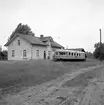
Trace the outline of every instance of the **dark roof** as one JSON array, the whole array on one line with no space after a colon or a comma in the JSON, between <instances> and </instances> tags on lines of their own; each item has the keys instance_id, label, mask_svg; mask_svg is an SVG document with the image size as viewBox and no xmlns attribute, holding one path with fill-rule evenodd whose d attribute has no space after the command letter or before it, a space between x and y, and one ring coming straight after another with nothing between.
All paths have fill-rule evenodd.
<instances>
[{"instance_id":1,"label":"dark roof","mask_svg":"<svg viewBox=\"0 0 104 105\"><path fill-rule=\"evenodd\" d=\"M60 48L65 48L63 46L54 41L52 37L50 36L46 36L48 37L40 37L40 40L44 42L47 42L49 39L51 42L51 47Z\"/></svg>"},{"instance_id":2,"label":"dark roof","mask_svg":"<svg viewBox=\"0 0 104 105\"><path fill-rule=\"evenodd\" d=\"M72 50L85 52L84 48L73 48L69 49L66 50Z\"/></svg>"},{"instance_id":3,"label":"dark roof","mask_svg":"<svg viewBox=\"0 0 104 105\"><path fill-rule=\"evenodd\" d=\"M18 34L14 34L16 35L6 43L5 46L7 46L18 36L23 39L30 43L30 44L35 45L47 46L48 45L44 42L47 42L49 39L51 41L51 45L52 47L61 48L65 48L56 42L52 40L54 39L50 36L46 37L44 37L42 38L31 35L25 35L17 33Z\"/></svg>"},{"instance_id":4,"label":"dark roof","mask_svg":"<svg viewBox=\"0 0 104 105\"><path fill-rule=\"evenodd\" d=\"M37 37L30 35L17 34L4 45L7 46L18 36L23 39L30 43L30 44L37 45L47 46L48 45L44 43Z\"/></svg>"},{"instance_id":5,"label":"dark roof","mask_svg":"<svg viewBox=\"0 0 104 105\"><path fill-rule=\"evenodd\" d=\"M58 42L52 41L51 44L52 47L60 48L64 48L64 47L57 43Z\"/></svg>"},{"instance_id":6,"label":"dark roof","mask_svg":"<svg viewBox=\"0 0 104 105\"><path fill-rule=\"evenodd\" d=\"M31 35L21 35L20 37L24 39L34 45L42 45L47 46L47 44L43 43L39 38Z\"/></svg>"}]
</instances>

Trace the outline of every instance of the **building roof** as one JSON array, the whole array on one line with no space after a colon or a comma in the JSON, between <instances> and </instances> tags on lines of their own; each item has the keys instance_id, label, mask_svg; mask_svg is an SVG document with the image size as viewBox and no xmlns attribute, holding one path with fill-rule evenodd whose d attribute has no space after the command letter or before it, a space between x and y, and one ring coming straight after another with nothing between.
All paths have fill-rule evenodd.
<instances>
[{"instance_id":1,"label":"building roof","mask_svg":"<svg viewBox=\"0 0 104 105\"><path fill-rule=\"evenodd\" d=\"M21 35L20 37L24 39L33 45L40 45L47 46L47 44L42 42L38 37L30 35Z\"/></svg>"},{"instance_id":2,"label":"building roof","mask_svg":"<svg viewBox=\"0 0 104 105\"><path fill-rule=\"evenodd\" d=\"M61 48L65 48L63 46L54 41L52 37L51 36L43 37L44 36L40 37L40 40L44 42L47 42L49 39L51 42L51 47Z\"/></svg>"},{"instance_id":3,"label":"building roof","mask_svg":"<svg viewBox=\"0 0 104 105\"><path fill-rule=\"evenodd\" d=\"M30 43L30 44L35 45L39 45L46 46L48 45L44 43L37 37L30 35L17 34L4 45L7 46L18 36L23 39Z\"/></svg>"},{"instance_id":4,"label":"building roof","mask_svg":"<svg viewBox=\"0 0 104 105\"><path fill-rule=\"evenodd\" d=\"M66 50L72 50L85 52L84 48L73 48L69 49Z\"/></svg>"},{"instance_id":5,"label":"building roof","mask_svg":"<svg viewBox=\"0 0 104 105\"><path fill-rule=\"evenodd\" d=\"M56 52L69 52L80 53L84 53L84 52L76 50L72 50L64 49L57 49Z\"/></svg>"},{"instance_id":6,"label":"building roof","mask_svg":"<svg viewBox=\"0 0 104 105\"><path fill-rule=\"evenodd\" d=\"M51 44L52 47L61 48L65 48L63 46L54 41L52 41Z\"/></svg>"},{"instance_id":7,"label":"building roof","mask_svg":"<svg viewBox=\"0 0 104 105\"><path fill-rule=\"evenodd\" d=\"M64 47L54 41L53 40L51 36L47 37L44 37L42 38L31 35L25 35L17 33L12 39L8 40L8 42L4 45L7 46L18 36L23 39L30 43L30 44L34 45L47 46L47 43L44 43L49 40L51 41L51 46L53 47L60 48L64 48Z\"/></svg>"}]
</instances>

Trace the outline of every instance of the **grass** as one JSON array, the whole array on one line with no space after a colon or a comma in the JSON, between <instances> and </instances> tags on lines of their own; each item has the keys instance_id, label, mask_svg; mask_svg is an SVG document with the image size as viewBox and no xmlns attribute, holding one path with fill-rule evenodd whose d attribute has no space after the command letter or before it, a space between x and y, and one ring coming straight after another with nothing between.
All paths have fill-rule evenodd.
<instances>
[{"instance_id":1,"label":"grass","mask_svg":"<svg viewBox=\"0 0 104 105\"><path fill-rule=\"evenodd\" d=\"M34 86L38 84L40 84L44 82L47 82L51 80L55 79L60 76L61 76L65 73L68 73L79 70L80 68L84 68L89 66L93 66L99 64L100 62L96 60L88 59L87 61L83 62L56 62L49 60L37 60L21 61L0 61L0 88L6 88L12 86L16 86L12 88L13 91L13 88L18 88L23 87Z\"/></svg>"}]
</instances>

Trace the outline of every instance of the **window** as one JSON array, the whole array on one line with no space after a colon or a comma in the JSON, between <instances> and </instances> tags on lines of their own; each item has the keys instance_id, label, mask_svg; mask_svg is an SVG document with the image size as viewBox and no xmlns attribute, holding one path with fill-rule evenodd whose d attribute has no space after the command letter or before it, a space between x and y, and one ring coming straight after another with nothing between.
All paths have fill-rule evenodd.
<instances>
[{"instance_id":1,"label":"window","mask_svg":"<svg viewBox=\"0 0 104 105\"><path fill-rule=\"evenodd\" d=\"M73 57L73 52L72 55Z\"/></svg>"},{"instance_id":2,"label":"window","mask_svg":"<svg viewBox=\"0 0 104 105\"><path fill-rule=\"evenodd\" d=\"M26 51L27 50L23 50L23 57L26 57L27 56Z\"/></svg>"},{"instance_id":3,"label":"window","mask_svg":"<svg viewBox=\"0 0 104 105\"><path fill-rule=\"evenodd\" d=\"M65 52L63 52L63 55L65 55Z\"/></svg>"},{"instance_id":4,"label":"window","mask_svg":"<svg viewBox=\"0 0 104 105\"><path fill-rule=\"evenodd\" d=\"M18 40L18 45L20 45L20 40Z\"/></svg>"},{"instance_id":5,"label":"window","mask_svg":"<svg viewBox=\"0 0 104 105\"><path fill-rule=\"evenodd\" d=\"M15 50L12 50L12 57L15 57Z\"/></svg>"},{"instance_id":6,"label":"window","mask_svg":"<svg viewBox=\"0 0 104 105\"><path fill-rule=\"evenodd\" d=\"M59 55L67 55L67 52L59 52Z\"/></svg>"},{"instance_id":7,"label":"window","mask_svg":"<svg viewBox=\"0 0 104 105\"><path fill-rule=\"evenodd\" d=\"M39 57L39 51L38 49L36 53L37 57Z\"/></svg>"},{"instance_id":8,"label":"window","mask_svg":"<svg viewBox=\"0 0 104 105\"><path fill-rule=\"evenodd\" d=\"M69 55L70 57L70 53L69 51Z\"/></svg>"},{"instance_id":9,"label":"window","mask_svg":"<svg viewBox=\"0 0 104 105\"><path fill-rule=\"evenodd\" d=\"M62 55L62 52L59 52L59 55Z\"/></svg>"}]
</instances>

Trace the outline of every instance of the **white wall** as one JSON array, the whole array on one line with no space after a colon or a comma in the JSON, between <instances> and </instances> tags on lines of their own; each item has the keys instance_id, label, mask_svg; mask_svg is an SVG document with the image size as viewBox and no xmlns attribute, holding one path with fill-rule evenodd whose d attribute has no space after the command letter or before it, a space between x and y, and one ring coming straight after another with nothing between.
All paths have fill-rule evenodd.
<instances>
[{"instance_id":1,"label":"white wall","mask_svg":"<svg viewBox=\"0 0 104 105\"><path fill-rule=\"evenodd\" d=\"M31 59L31 45L27 42L19 37L15 38L13 42L8 46L8 60L22 60L23 58L23 50L26 50L27 51L27 55L26 59ZM12 57L12 50L15 50L15 57ZM18 40L20 40L20 47L18 44Z\"/></svg>"},{"instance_id":2,"label":"white wall","mask_svg":"<svg viewBox=\"0 0 104 105\"><path fill-rule=\"evenodd\" d=\"M34 45L32 48L32 59L44 59L44 51L46 51L46 46L42 46ZM37 56L37 50L39 50L39 56Z\"/></svg>"}]
</instances>

